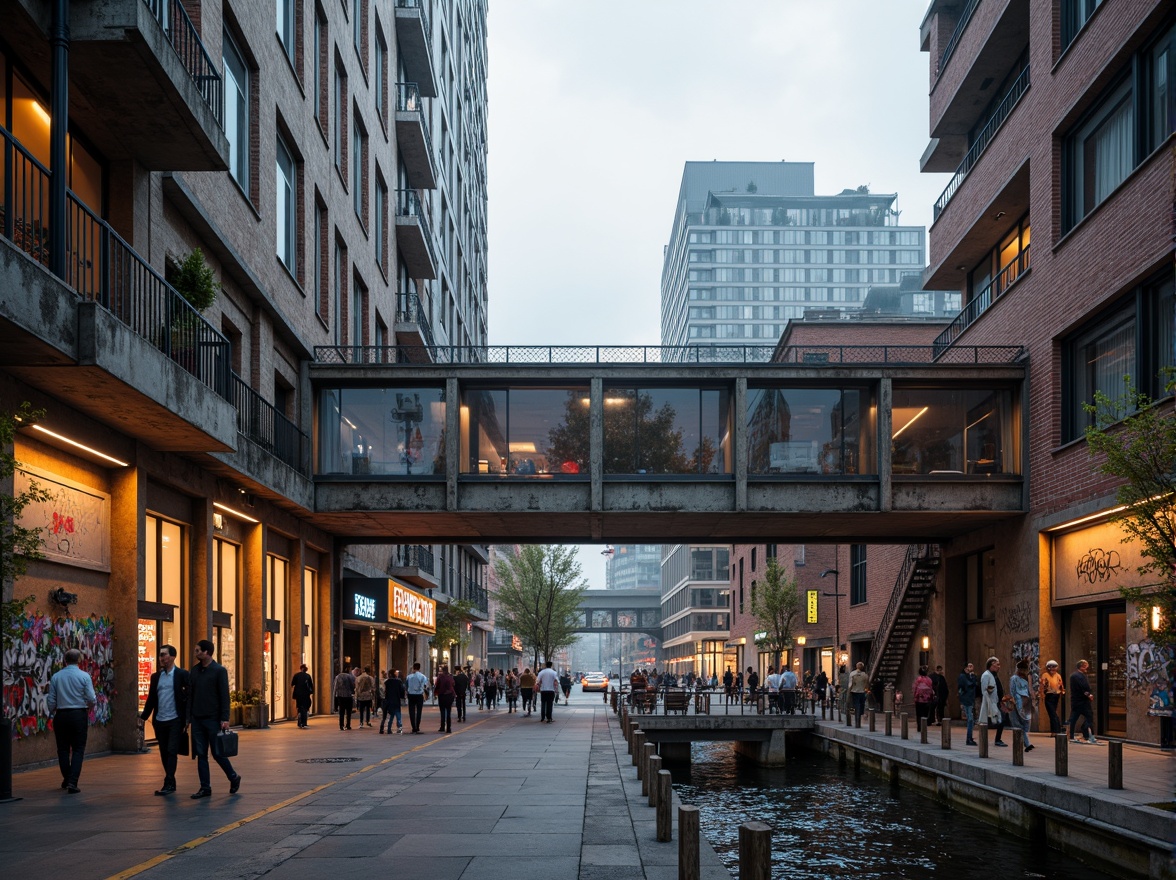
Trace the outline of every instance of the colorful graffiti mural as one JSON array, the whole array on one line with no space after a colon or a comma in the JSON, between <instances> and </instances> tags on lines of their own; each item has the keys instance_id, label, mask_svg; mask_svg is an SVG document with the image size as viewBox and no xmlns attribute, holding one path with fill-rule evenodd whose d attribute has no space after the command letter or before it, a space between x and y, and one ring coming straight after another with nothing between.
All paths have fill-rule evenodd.
<instances>
[{"instance_id":1,"label":"colorful graffiti mural","mask_svg":"<svg viewBox=\"0 0 1176 880\"><path fill-rule=\"evenodd\" d=\"M1150 639L1127 645L1127 686L1130 691L1147 694L1149 701L1148 715L1170 717L1173 709L1172 694L1172 682L1170 673L1176 654L1171 647L1159 647Z\"/></svg>"},{"instance_id":2,"label":"colorful graffiti mural","mask_svg":"<svg viewBox=\"0 0 1176 880\"><path fill-rule=\"evenodd\" d=\"M107 617L76 618L26 614L13 621L4 650L3 710L13 720L14 739L30 737L53 729L46 702L50 677L64 665L64 653L71 648L77 648L83 654L79 666L93 678L97 701L89 716L90 725L105 725L110 721L114 694L113 639L113 620Z\"/></svg>"}]
</instances>

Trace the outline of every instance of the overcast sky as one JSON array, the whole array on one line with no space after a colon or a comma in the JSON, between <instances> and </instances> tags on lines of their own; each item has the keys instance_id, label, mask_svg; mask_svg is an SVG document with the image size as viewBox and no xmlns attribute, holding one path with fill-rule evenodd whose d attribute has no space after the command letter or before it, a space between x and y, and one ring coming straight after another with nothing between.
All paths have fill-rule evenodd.
<instances>
[{"instance_id":1,"label":"overcast sky","mask_svg":"<svg viewBox=\"0 0 1176 880\"><path fill-rule=\"evenodd\" d=\"M929 55L919 51L919 27L929 0L489 0L489 33L489 332L491 344L659 344L660 269L686 160L814 161L816 189L822 195L867 183L873 192L897 192L902 225L930 225L932 205L946 184L947 174L919 174L919 158L928 142ZM604 586L601 548L584 548L580 558L592 586Z\"/></svg>"}]
</instances>

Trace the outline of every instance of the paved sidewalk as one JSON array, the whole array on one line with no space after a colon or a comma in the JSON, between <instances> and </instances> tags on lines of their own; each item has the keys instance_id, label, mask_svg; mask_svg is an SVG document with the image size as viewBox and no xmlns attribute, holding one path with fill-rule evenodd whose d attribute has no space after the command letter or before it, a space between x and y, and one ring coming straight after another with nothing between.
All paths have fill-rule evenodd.
<instances>
[{"instance_id":1,"label":"paved sidewalk","mask_svg":"<svg viewBox=\"0 0 1176 880\"><path fill-rule=\"evenodd\" d=\"M156 753L88 758L76 796L62 792L57 768L19 772L13 786L21 801L0 806L0 857L6 875L16 877L68 872L72 880L118 876L152 878L183 876L247 878L369 878L389 870L399 877L439 880L508 875L514 880L569 878L623 880L676 878L677 842L655 842L654 811L646 805L612 714L597 702L573 699L572 705L557 707L553 725L504 711L474 712L447 737L435 733L436 710L426 710L423 735L378 735L374 728L340 733L331 717L316 717L307 731L290 724L241 733L241 756L233 762L244 780L240 792L229 796L223 775L213 764L213 797L193 802L187 795L198 788L192 763L181 760L179 793L167 798L153 796L163 777ZM704 841L704 878L720 880L730 877ZM310 758L334 763L299 763Z\"/></svg>"}]
</instances>

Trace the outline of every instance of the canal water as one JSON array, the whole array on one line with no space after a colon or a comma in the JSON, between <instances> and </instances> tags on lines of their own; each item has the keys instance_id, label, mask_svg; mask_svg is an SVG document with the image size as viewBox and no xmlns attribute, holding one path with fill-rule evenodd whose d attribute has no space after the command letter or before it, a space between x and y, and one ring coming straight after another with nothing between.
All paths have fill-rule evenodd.
<instances>
[{"instance_id":1,"label":"canal water","mask_svg":"<svg viewBox=\"0 0 1176 880\"><path fill-rule=\"evenodd\" d=\"M773 827L773 880L822 880L826 878L912 878L1006 880L1018 878L1082 878L1086 880L1112 880L1113 875L1101 873L1068 855L1000 830L994 826L962 814L912 790L890 786L887 781L863 771L858 774L823 755L794 748L784 768L763 768L736 756L730 743L694 743L691 766L671 767L675 789L683 803L699 806L701 830L735 877L738 873L738 826L753 819Z\"/></svg>"}]
</instances>

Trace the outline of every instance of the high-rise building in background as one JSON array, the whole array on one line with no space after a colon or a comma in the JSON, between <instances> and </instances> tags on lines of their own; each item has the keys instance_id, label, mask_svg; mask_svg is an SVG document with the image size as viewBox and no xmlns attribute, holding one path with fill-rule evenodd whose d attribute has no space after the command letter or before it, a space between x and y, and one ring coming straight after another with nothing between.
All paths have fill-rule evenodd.
<instances>
[{"instance_id":1,"label":"high-rise building in background","mask_svg":"<svg viewBox=\"0 0 1176 880\"><path fill-rule=\"evenodd\" d=\"M610 546L606 558L606 589L618 589L658 588L660 584L661 546L656 544L619 544Z\"/></svg>"},{"instance_id":2,"label":"high-rise building in background","mask_svg":"<svg viewBox=\"0 0 1176 880\"><path fill-rule=\"evenodd\" d=\"M871 193L864 185L829 196L815 194L813 162L717 162L686 162L668 246L664 252L661 287L662 345L717 344L775 345L787 322L815 309L834 313L861 309L871 286L900 284L905 277L920 278L925 264L926 231L921 227L899 225L896 194ZM929 316L959 310L959 295L919 297L913 306Z\"/></svg>"},{"instance_id":3,"label":"high-rise building in background","mask_svg":"<svg viewBox=\"0 0 1176 880\"><path fill-rule=\"evenodd\" d=\"M438 398L345 381L312 384L313 365L427 360L431 344L478 345L486 342L486 0L313 3L232 0L68 5L68 21L54 23L55 3L8 3L0 32L0 125L7 171L0 192L0 407L10 413L26 400L44 411L40 432L23 426L14 453L72 514L68 550L32 562L25 583L41 597L57 586L77 595L74 616L113 633L111 664L100 674L110 691L89 742L96 751L135 749L137 702L112 693L143 696L160 644L191 658L196 639L210 637L235 689L260 691L267 721L290 720L289 676L304 661L319 683L315 711L329 711L329 682L340 664L386 668L486 658L486 549L477 546L376 544L348 522L314 519L314 477L432 473L445 446L426 426ZM55 750L36 700L15 712L39 721L15 739L17 765L51 760ZM473 610L457 643L430 646L436 605L467 599ZM42 597L27 613L56 617L62 609Z\"/></svg>"}]
</instances>

